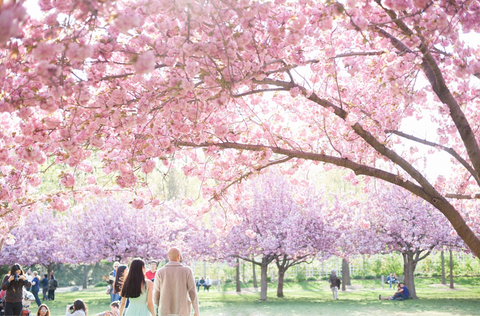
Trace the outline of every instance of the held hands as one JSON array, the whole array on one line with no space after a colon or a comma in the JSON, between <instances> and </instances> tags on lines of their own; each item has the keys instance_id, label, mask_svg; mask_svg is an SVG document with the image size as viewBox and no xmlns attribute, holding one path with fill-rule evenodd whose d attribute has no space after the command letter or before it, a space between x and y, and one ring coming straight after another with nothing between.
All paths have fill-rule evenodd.
<instances>
[{"instance_id":1,"label":"held hands","mask_svg":"<svg viewBox=\"0 0 480 316\"><path fill-rule=\"evenodd\" d=\"M24 281L28 279L23 275L21 275L20 274L19 279Z\"/></svg>"},{"instance_id":2,"label":"held hands","mask_svg":"<svg viewBox=\"0 0 480 316\"><path fill-rule=\"evenodd\" d=\"M8 282L12 282L14 279L14 275L12 275L8 278Z\"/></svg>"}]
</instances>

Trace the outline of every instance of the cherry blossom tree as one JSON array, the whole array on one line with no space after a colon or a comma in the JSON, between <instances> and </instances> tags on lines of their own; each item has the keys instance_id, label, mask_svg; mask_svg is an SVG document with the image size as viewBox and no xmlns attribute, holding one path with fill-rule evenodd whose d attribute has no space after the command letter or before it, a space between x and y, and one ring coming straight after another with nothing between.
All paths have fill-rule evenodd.
<instances>
[{"instance_id":1,"label":"cherry blossom tree","mask_svg":"<svg viewBox=\"0 0 480 316\"><path fill-rule=\"evenodd\" d=\"M166 243L168 236L175 230L168 225L170 219L167 212L159 208L139 211L122 200L116 199L104 199L88 203L86 206L68 211L64 231L69 249L65 251L70 254L66 257L67 262L89 264L105 259L113 261L125 261L134 257L153 258L165 258L167 247ZM177 220L177 216L173 216L173 220Z\"/></svg>"},{"instance_id":2,"label":"cherry blossom tree","mask_svg":"<svg viewBox=\"0 0 480 316\"><path fill-rule=\"evenodd\" d=\"M283 297L283 283L285 272L291 267L314 257L316 253L321 251L327 256L333 252L333 245L338 233L327 225L322 209L321 194L308 187L306 182L297 186L290 184L286 177L272 173L257 179L251 185L251 196L244 195L242 202L235 207L235 213L240 224L233 227L227 236L219 241L221 251L220 254L225 258L240 258L246 261L251 262L261 267L261 300L267 300L267 273L269 264L275 262L279 270L278 280L277 297ZM299 181L293 178L292 182Z\"/></svg>"},{"instance_id":3,"label":"cherry blossom tree","mask_svg":"<svg viewBox=\"0 0 480 316\"><path fill-rule=\"evenodd\" d=\"M27 17L21 5L5 1L1 4L0 65L0 193L3 239L18 217L39 199L59 210L65 210L72 195L102 195L106 189L78 180L77 173L83 163L97 157L103 161L103 172L112 176L115 185L107 190L144 189L147 175L160 161L168 165L171 157L186 158L185 174L215 181L205 183L203 195L217 199L233 184L274 164L287 162L286 171L292 172L309 161L339 166L353 171L348 180L356 184L359 176L374 177L404 188L436 207L476 255L480 257L480 241L451 199L474 199L480 197L480 157L478 119L480 65L478 47L464 36L479 33L480 1L401 0L289 1L223 0L59 1L41 0L39 4L43 14L39 17ZM41 197L26 193L40 184L46 161L67 166L69 170L62 175L61 189ZM437 177L427 172L425 166L438 156L440 151L452 157ZM138 209L155 200L147 195L135 201ZM411 125L427 127L421 131L412 131Z\"/></svg>"},{"instance_id":4,"label":"cherry blossom tree","mask_svg":"<svg viewBox=\"0 0 480 316\"><path fill-rule=\"evenodd\" d=\"M64 249L67 249L67 242L64 236L64 228L62 216L57 216L49 209L44 211L29 213L25 219L25 224L12 230L9 239L0 253L0 260L1 264L11 264L19 262L26 266L37 264L42 264L50 274L56 264L66 262Z\"/></svg>"},{"instance_id":5,"label":"cherry blossom tree","mask_svg":"<svg viewBox=\"0 0 480 316\"><path fill-rule=\"evenodd\" d=\"M441 250L445 247L460 249L464 249L465 245L443 215L429 204L405 190L397 187L385 187L380 190L371 193L366 201L356 203L351 212L356 215L359 221L356 231L358 245L364 244L362 248L375 247L374 253L399 251L402 255L404 264L404 281L412 298L417 299L414 281L414 274L417 263L425 258L434 250ZM378 249L379 245L383 245L383 249Z\"/></svg>"}]
</instances>

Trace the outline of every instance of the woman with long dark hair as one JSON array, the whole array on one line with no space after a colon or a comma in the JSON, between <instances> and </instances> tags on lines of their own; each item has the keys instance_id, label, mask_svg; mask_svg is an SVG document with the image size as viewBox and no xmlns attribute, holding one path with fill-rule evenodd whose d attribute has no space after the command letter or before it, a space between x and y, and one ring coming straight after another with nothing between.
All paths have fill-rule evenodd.
<instances>
[{"instance_id":1,"label":"woman with long dark hair","mask_svg":"<svg viewBox=\"0 0 480 316\"><path fill-rule=\"evenodd\" d=\"M74 301L73 305L67 305L66 313L65 316L87 316L88 314L88 310L85 304L82 299L78 299Z\"/></svg>"},{"instance_id":2,"label":"woman with long dark hair","mask_svg":"<svg viewBox=\"0 0 480 316\"><path fill-rule=\"evenodd\" d=\"M117 269L115 279L113 285L113 293L116 294L120 294L122 288L127 274L128 273L128 269L127 265L121 264Z\"/></svg>"},{"instance_id":3,"label":"woman with long dark hair","mask_svg":"<svg viewBox=\"0 0 480 316\"><path fill-rule=\"evenodd\" d=\"M6 291L5 294L5 315L21 315L23 307L22 303L23 293L23 287L31 287L31 284L28 280L23 271L21 266L17 263L12 265L9 273L4 277L1 285L1 289Z\"/></svg>"},{"instance_id":4,"label":"woman with long dark hair","mask_svg":"<svg viewBox=\"0 0 480 316\"><path fill-rule=\"evenodd\" d=\"M45 304L41 304L38 308L36 315L37 316L50 316L50 312L48 306Z\"/></svg>"},{"instance_id":5,"label":"woman with long dark hair","mask_svg":"<svg viewBox=\"0 0 480 316\"><path fill-rule=\"evenodd\" d=\"M130 300L129 307L126 312L126 316L147 316L154 315L153 299L152 295L153 289L153 283L149 280L145 278L145 271L146 273L145 262L141 259L137 258L132 261L126 278L125 279L120 294L122 298L120 309L120 315L123 315L127 298Z\"/></svg>"}]
</instances>

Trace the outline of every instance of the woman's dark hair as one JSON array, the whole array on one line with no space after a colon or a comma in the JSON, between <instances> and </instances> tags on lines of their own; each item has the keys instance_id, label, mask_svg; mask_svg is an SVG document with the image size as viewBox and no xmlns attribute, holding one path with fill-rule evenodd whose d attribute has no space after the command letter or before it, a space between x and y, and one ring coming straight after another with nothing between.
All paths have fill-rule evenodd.
<instances>
[{"instance_id":1,"label":"woman's dark hair","mask_svg":"<svg viewBox=\"0 0 480 316\"><path fill-rule=\"evenodd\" d=\"M115 294L120 293L121 290L124 283L125 277L125 270L127 269L127 265L123 265L123 264L117 268L116 273L115 281L114 286L114 292Z\"/></svg>"},{"instance_id":2,"label":"woman's dark hair","mask_svg":"<svg viewBox=\"0 0 480 316\"><path fill-rule=\"evenodd\" d=\"M51 274L51 279L55 279L54 274Z\"/></svg>"},{"instance_id":3,"label":"woman's dark hair","mask_svg":"<svg viewBox=\"0 0 480 316\"><path fill-rule=\"evenodd\" d=\"M21 266L19 265L21 264L16 263L14 264L13 264L10 270L10 275L15 275L16 271L18 270L22 271L20 273L20 275L24 275L24 273Z\"/></svg>"},{"instance_id":4,"label":"woman's dark hair","mask_svg":"<svg viewBox=\"0 0 480 316\"><path fill-rule=\"evenodd\" d=\"M38 307L37 314L35 315L40 316L40 311L44 306L47 310L47 314L46 312L45 316L50 316L50 312L48 306L46 304L42 304Z\"/></svg>"},{"instance_id":5,"label":"woman's dark hair","mask_svg":"<svg viewBox=\"0 0 480 316\"><path fill-rule=\"evenodd\" d=\"M85 304L82 299L78 299L74 301L73 306L73 312L77 311L78 310L83 310L87 316L87 310L88 310Z\"/></svg>"},{"instance_id":6,"label":"woman's dark hair","mask_svg":"<svg viewBox=\"0 0 480 316\"><path fill-rule=\"evenodd\" d=\"M145 277L143 271L144 266L145 268L145 262L139 258L135 258L130 265L129 271L122 287L120 296L126 298L135 298L140 296L142 292L145 282Z\"/></svg>"}]
</instances>

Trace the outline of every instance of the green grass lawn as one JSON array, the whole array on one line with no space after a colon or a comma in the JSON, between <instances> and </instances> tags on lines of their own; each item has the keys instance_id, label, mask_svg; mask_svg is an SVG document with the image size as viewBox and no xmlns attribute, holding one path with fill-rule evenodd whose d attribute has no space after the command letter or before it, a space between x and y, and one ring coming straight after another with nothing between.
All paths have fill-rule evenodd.
<instances>
[{"instance_id":1,"label":"green grass lawn","mask_svg":"<svg viewBox=\"0 0 480 316\"><path fill-rule=\"evenodd\" d=\"M339 301L333 301L326 281L312 282L286 283L284 289L285 298L276 298L276 283L269 284L268 295L268 302L258 302L259 294L251 288L244 289L241 293L237 294L233 284L222 285L222 292L218 292L216 287L209 292L199 292L201 315L222 316L259 316L282 315L303 316L326 315L390 315L480 315L480 278L456 278L454 283L458 286L453 290L439 286L431 286L440 283L439 279L416 279L416 287L419 300L396 301L378 301L378 294L387 296L395 292L387 287L382 290L379 280L352 280L352 284L355 289L344 292L339 291ZM55 302L47 302L53 316L64 315L66 306L78 298L84 299L88 307L90 316L109 309L109 296L102 289L90 289L77 292L57 293ZM31 310L36 313L36 307Z\"/></svg>"}]
</instances>

